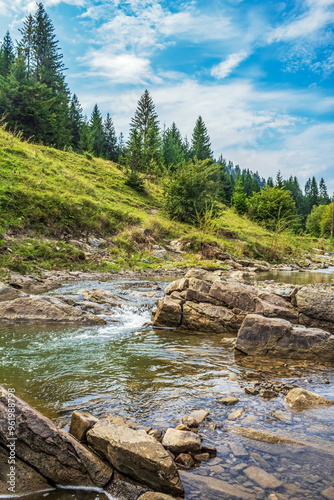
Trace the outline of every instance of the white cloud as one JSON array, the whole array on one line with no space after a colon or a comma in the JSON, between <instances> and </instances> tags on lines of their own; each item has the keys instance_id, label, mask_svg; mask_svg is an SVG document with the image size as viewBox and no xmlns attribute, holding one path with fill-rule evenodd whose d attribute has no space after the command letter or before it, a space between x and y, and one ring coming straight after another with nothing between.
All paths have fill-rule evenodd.
<instances>
[{"instance_id":1,"label":"white cloud","mask_svg":"<svg viewBox=\"0 0 334 500\"><path fill-rule=\"evenodd\" d=\"M211 75L219 79L223 79L230 75L233 70L244 60L246 59L248 55L246 51L240 51L240 52L232 54L224 61L213 67L211 71Z\"/></svg>"},{"instance_id":2,"label":"white cloud","mask_svg":"<svg viewBox=\"0 0 334 500\"><path fill-rule=\"evenodd\" d=\"M90 49L85 56L78 60L89 66L92 73L88 73L89 76L102 77L106 78L111 82L117 83L146 84L150 81L152 82L158 83L160 80L153 76L149 59L143 57L139 57L134 54L129 53L117 54L113 54L113 48L104 47L102 50L96 50Z\"/></svg>"},{"instance_id":3,"label":"white cloud","mask_svg":"<svg viewBox=\"0 0 334 500\"><path fill-rule=\"evenodd\" d=\"M21 15L27 14L36 11L36 1L18 0L11 0L11 3L4 0L0 0L0 15L7 16L14 14ZM55 6L62 3L75 6L79 6L83 7L87 0L44 0L43 4L45 8Z\"/></svg>"},{"instance_id":4,"label":"white cloud","mask_svg":"<svg viewBox=\"0 0 334 500\"><path fill-rule=\"evenodd\" d=\"M283 41L290 41L300 37L304 37L316 32L330 24L334 24L334 13L331 7L334 3L334 0L308 0L306 3L309 7L308 11L294 20L276 28L268 35L268 43Z\"/></svg>"}]
</instances>

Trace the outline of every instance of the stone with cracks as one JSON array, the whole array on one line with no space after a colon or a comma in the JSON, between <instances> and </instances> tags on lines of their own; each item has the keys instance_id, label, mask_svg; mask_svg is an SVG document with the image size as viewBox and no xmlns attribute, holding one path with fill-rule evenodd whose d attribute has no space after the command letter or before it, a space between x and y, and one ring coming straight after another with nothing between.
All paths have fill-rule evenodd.
<instances>
[{"instance_id":1,"label":"stone with cracks","mask_svg":"<svg viewBox=\"0 0 334 500\"><path fill-rule=\"evenodd\" d=\"M0 302L0 316L1 320L16 322L61 323L71 323L87 325L95 325L93 324L103 325L107 322L102 318L81 310L69 305L58 299L51 297L31 297L27 296L4 302Z\"/></svg>"},{"instance_id":2,"label":"stone with cracks","mask_svg":"<svg viewBox=\"0 0 334 500\"><path fill-rule=\"evenodd\" d=\"M55 426L53 422L18 397L14 396L10 398L15 404L15 412L16 426L15 430L16 456L28 464L45 477L57 484L79 486L95 486L102 487L108 483L113 474L113 469L107 465L100 459L71 436ZM6 445L8 441L8 391L0 386L0 443Z\"/></svg>"},{"instance_id":3,"label":"stone with cracks","mask_svg":"<svg viewBox=\"0 0 334 500\"><path fill-rule=\"evenodd\" d=\"M182 315L181 302L172 298L168 295L164 295L166 296L158 301L158 305L156 310L154 314L153 324L156 326L179 327L182 319Z\"/></svg>"},{"instance_id":4,"label":"stone with cracks","mask_svg":"<svg viewBox=\"0 0 334 500\"><path fill-rule=\"evenodd\" d=\"M77 439L80 441L86 441L86 434L89 429L99 420L88 412L84 411L79 411L75 410L71 416L71 420L69 432Z\"/></svg>"},{"instance_id":5,"label":"stone with cracks","mask_svg":"<svg viewBox=\"0 0 334 500\"><path fill-rule=\"evenodd\" d=\"M176 495L184 495L184 490L176 466L169 454L158 441L142 430L136 430L120 425L114 424L105 418L96 423L92 429L88 431L87 436L88 444L105 458L119 471L147 485L156 490Z\"/></svg>"},{"instance_id":6,"label":"stone with cracks","mask_svg":"<svg viewBox=\"0 0 334 500\"><path fill-rule=\"evenodd\" d=\"M325 361L334 361L334 335L319 329L309 329L302 326L296 326L286 320L278 318L266 318L260 315L250 314L246 317L239 331L236 344L236 349L246 354L256 356L274 356L283 358L306 359Z\"/></svg>"},{"instance_id":7,"label":"stone with cracks","mask_svg":"<svg viewBox=\"0 0 334 500\"><path fill-rule=\"evenodd\" d=\"M194 433L190 431L185 431L169 428L167 430L162 442L162 445L170 451L175 455L182 453L193 452L197 452L201 450L201 439L199 435Z\"/></svg>"},{"instance_id":8,"label":"stone with cracks","mask_svg":"<svg viewBox=\"0 0 334 500\"><path fill-rule=\"evenodd\" d=\"M324 397L320 396L305 389L301 388L295 388L288 392L285 398L286 403L292 408L297 410L301 410L314 407L323 406L330 406L334 405L334 401Z\"/></svg>"}]
</instances>

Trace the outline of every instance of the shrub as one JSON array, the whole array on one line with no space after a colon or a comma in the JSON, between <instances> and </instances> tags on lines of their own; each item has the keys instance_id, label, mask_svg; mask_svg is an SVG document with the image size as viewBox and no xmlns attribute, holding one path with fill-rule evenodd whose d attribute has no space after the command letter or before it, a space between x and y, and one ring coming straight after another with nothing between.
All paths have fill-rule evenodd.
<instances>
[{"instance_id":1,"label":"shrub","mask_svg":"<svg viewBox=\"0 0 334 500\"><path fill-rule=\"evenodd\" d=\"M319 205L321 206L315 206L313 207L311 212L308 216L306 222L306 228L310 235L316 237L320 237L321 235L321 222L323 214L327 206L323 205Z\"/></svg>"},{"instance_id":2,"label":"shrub","mask_svg":"<svg viewBox=\"0 0 334 500\"><path fill-rule=\"evenodd\" d=\"M300 226L300 222L297 216L296 206L291 193L284 188L273 187L266 185L261 191L253 195L250 200L250 217L258 222L262 223L268 229L281 232L288 228L296 230Z\"/></svg>"},{"instance_id":3,"label":"shrub","mask_svg":"<svg viewBox=\"0 0 334 500\"><path fill-rule=\"evenodd\" d=\"M164 184L165 206L166 210L171 218L177 220L190 223L202 216L205 212L213 206L217 190L217 186L212 179L217 169L216 164L210 164L210 160L200 161L196 159L187 163L179 164L174 172L170 172L168 177Z\"/></svg>"}]
</instances>

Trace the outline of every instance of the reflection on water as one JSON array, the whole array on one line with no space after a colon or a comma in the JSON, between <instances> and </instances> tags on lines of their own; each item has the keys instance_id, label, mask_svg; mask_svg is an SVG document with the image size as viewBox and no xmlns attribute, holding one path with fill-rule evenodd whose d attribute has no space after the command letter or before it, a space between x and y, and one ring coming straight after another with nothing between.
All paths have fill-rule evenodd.
<instances>
[{"instance_id":1,"label":"reflection on water","mask_svg":"<svg viewBox=\"0 0 334 500\"><path fill-rule=\"evenodd\" d=\"M266 280L291 284L294 285L303 285L321 283L330 283L334 282L334 267L330 267L326 269L321 269L306 271L282 271L280 270L263 273L258 273L255 277L255 281L264 281Z\"/></svg>"},{"instance_id":2,"label":"reflection on water","mask_svg":"<svg viewBox=\"0 0 334 500\"><path fill-rule=\"evenodd\" d=\"M87 410L97 416L107 413L126 417L162 430L174 425L193 409L204 408L210 410L210 417L201 430L207 442L218 447L218 456L194 470L181 473L188 499L205 499L230 498L228 487L241 488L239 498L266 499L272 491L247 476L249 467L256 466L275 476L281 483L277 491L282 494L282 499L308 499L321 498L321 492L332 485L333 453L323 451L333 442L334 408L318 408L298 413L287 408L281 396L270 400L246 394L244 388L252 383L246 378L246 371L260 371L265 380L278 380L290 385L298 385L333 399L334 365L316 365L308 361L295 361L235 356L232 348L219 335L190 334L184 332L141 327L150 319L150 312L162 290L151 290L154 283L118 281L105 283L95 282L72 283L50 293L77 296L78 290L85 288L104 288L121 294L129 300L123 308L116 309L114 316L120 323L86 327L19 325L2 324L0 328L1 382L7 387L14 387L19 395L63 427L67 428L72 411L76 409ZM313 437L315 444L306 447L286 445L272 445L243 438L227 430L238 426L249 427L272 432ZM45 498L103 499L105 495L83 492L62 492L58 490ZM227 407L219 403L219 398L232 394L240 400L235 407ZM282 420L272 419L272 410L282 410L286 418ZM242 416L236 420L230 418L234 410L242 410Z\"/></svg>"}]
</instances>

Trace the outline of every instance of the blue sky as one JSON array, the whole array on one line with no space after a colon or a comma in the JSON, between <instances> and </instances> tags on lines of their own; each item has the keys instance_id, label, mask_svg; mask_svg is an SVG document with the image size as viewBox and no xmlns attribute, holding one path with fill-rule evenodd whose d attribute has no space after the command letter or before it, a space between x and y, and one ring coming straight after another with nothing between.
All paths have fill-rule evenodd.
<instances>
[{"instance_id":1,"label":"blue sky","mask_svg":"<svg viewBox=\"0 0 334 500\"><path fill-rule=\"evenodd\" d=\"M77 94L86 114L90 114L96 102L104 115L110 111L118 134L121 130L127 136L129 122L134 113L137 101L144 89L148 88L155 102L161 125L175 122L183 134L190 138L197 116L201 114L208 128L216 158L220 154L242 167L257 170L263 176L275 175L279 168L285 177L297 175L303 186L309 176L324 177L332 194L334 188L334 0L265 1L259 0L160 1L156 0L45 0L44 4L54 24L67 68L67 80L72 91ZM29 0L0 0L0 35L2 39L8 27L14 40L19 38L18 29L27 13L35 11L36 3Z\"/></svg>"}]
</instances>

